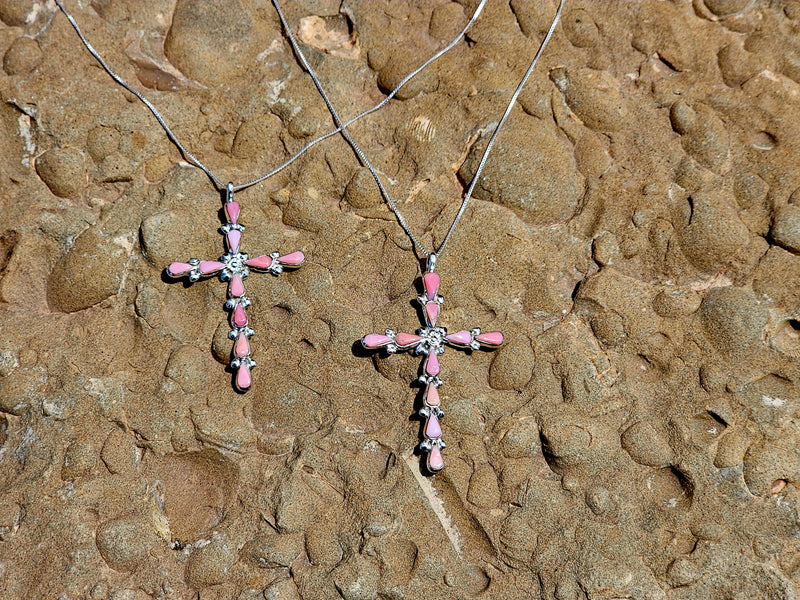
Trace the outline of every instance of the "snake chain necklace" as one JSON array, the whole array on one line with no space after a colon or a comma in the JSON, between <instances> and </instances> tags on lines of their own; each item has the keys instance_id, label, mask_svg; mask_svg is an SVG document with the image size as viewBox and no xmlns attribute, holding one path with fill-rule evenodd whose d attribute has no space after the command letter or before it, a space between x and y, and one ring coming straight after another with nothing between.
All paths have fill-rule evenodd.
<instances>
[{"instance_id":1,"label":"snake chain necklace","mask_svg":"<svg viewBox=\"0 0 800 600\"><path fill-rule=\"evenodd\" d=\"M408 236L419 254L426 259L425 271L422 277L422 293L417 299L422 308L424 325L416 334L402 333L387 328L383 334L369 334L362 338L362 345L369 350L384 350L390 354L405 350L411 350L424 357L418 381L423 387L422 406L419 413L425 420L421 450L427 453L426 464L429 472L435 473L443 469L444 463L441 451L445 447L439 420L443 415L438 388L444 383L439 376L441 369L439 357L445 350L445 345L470 351L482 348L493 349L502 345L504 338L501 332L483 332L477 328L450 333L437 323L443 299L439 293L440 277L435 271L436 264L462 217L497 137L524 86L553 34L560 17L565 0L560 0L553 21L536 54L518 85L488 142L478 167L468 187L456 216L441 244L431 252L427 250L415 235L381 181L376 170L347 129L348 123L343 123L318 81L314 77L314 82L341 132L375 180L383 197L394 213L400 225ZM311 68L297 43L277 2L272 0L296 54L307 71L311 74Z\"/></svg>"},{"instance_id":2,"label":"snake chain necklace","mask_svg":"<svg viewBox=\"0 0 800 600\"><path fill-rule=\"evenodd\" d=\"M318 143L340 132L348 136L345 127L385 106L409 80L456 45L479 16L487 0L481 0L472 17L455 39L410 73L378 104L343 123L334 111L337 128L310 141L298 152L278 167L250 181L236 185L231 182L226 185L181 143L155 107L145 96L122 79L103 59L86 38L73 17L60 0L55 0L86 48L111 78L145 104L186 161L205 172L215 187L223 196L223 209L227 220L220 229L225 239L226 253L217 260L201 260L192 258L185 262L173 262L166 269L167 275L173 278L188 277L190 282L215 275L228 284L226 308L230 313L231 330L228 337L233 341L231 367L234 371L234 385L240 391L246 391L252 384L251 370L257 363L252 359L249 339L254 333L245 310L252 302L245 294L244 280L253 271L280 274L284 269L301 267L305 260L304 253L297 251L282 255L278 252L251 257L239 250L244 226L239 224L240 204L234 200L234 192L242 191L277 174ZM305 68L320 91L321 87L314 72L303 58ZM295 40L284 19L284 26L295 50L300 52ZM332 110L331 104L323 92L323 98ZM283 21L283 16L278 5L274 3Z\"/></svg>"}]
</instances>

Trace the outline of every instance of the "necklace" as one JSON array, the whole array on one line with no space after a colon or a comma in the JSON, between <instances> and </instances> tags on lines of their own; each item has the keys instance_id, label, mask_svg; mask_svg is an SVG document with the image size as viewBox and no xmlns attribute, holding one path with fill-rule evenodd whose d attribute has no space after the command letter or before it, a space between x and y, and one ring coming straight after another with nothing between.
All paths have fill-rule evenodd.
<instances>
[{"instance_id":1,"label":"necklace","mask_svg":"<svg viewBox=\"0 0 800 600\"><path fill-rule=\"evenodd\" d=\"M232 359L228 366L235 371L234 384L237 390L244 392L252 385L251 369L257 365L251 357L251 348L249 340L255 332L250 326L245 309L253 303L245 294L244 280L253 270L278 275L286 269L298 269L305 261L305 255L298 250L282 256L278 251L253 257L239 250L244 226L238 223L241 207L234 199L234 192L244 190L277 174L318 143L340 132L345 133L344 127L385 106L409 80L456 45L479 16L487 0L481 0L471 19L454 40L402 79L398 84L382 101L343 124L336 114L337 128L310 141L299 151L278 167L251 181L237 185L230 182L226 185L182 144L155 107L145 96L122 79L103 59L86 38L73 17L60 0L55 0L86 48L113 80L137 97L149 109L170 140L189 163L205 172L217 190L223 194L223 209L227 220L220 229L227 252L217 260L203 260L191 258L186 262L172 262L166 269L166 274L173 279L187 277L191 283L215 275L228 284L226 308L230 313L231 330L228 337L233 340ZM305 68L321 92L321 87L313 69L304 61ZM291 31L284 22L288 34L296 51L300 52ZM332 109L329 100L322 91L326 104ZM275 6L281 15L279 7L275 1Z\"/></svg>"},{"instance_id":2,"label":"necklace","mask_svg":"<svg viewBox=\"0 0 800 600\"><path fill-rule=\"evenodd\" d=\"M315 84L341 132L376 181L381 193L415 248L426 261L422 282L423 293L417 299L423 310L424 326L415 334L399 333L387 328L383 334L369 334L362 338L362 345L369 350L385 350L390 354L409 349L424 357L418 382L424 386L420 416L426 420L420 449L428 454L426 462L429 472L435 473L445 468L441 450L445 447L439 420L444 414L440 407L441 402L438 388L444 383L440 377L441 367L438 356L445 352L445 345L470 351L482 348L493 349L502 345L504 338L501 332L483 332L478 328L448 334L446 329L437 323L443 299L439 294L440 278L435 271L436 264L462 217L497 137L525 84L552 36L561 14L565 0L560 0L554 19L536 54L519 83L489 141L455 218L441 244L431 252L426 249L411 230L406 220L384 186L376 170L347 129L347 124L343 123L317 80ZM310 72L311 68L298 45L276 0L272 1L298 57L306 70Z\"/></svg>"}]
</instances>

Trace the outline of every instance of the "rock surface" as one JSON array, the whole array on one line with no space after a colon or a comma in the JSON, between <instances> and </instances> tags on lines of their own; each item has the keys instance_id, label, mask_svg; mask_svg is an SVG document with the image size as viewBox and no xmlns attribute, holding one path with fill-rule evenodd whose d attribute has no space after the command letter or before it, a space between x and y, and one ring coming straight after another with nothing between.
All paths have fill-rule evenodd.
<instances>
[{"instance_id":1,"label":"rock surface","mask_svg":"<svg viewBox=\"0 0 800 600\"><path fill-rule=\"evenodd\" d=\"M298 271L246 277L253 385L246 394L233 390L226 285L214 277L191 284L164 275L172 261L217 260L223 253L220 195L202 172L187 164L145 107L100 70L52 1L0 0L0 486L0 597L108 600L466 599L599 600L795 599L800 583L797 536L800 476L800 149L800 3L721 0L614 2L568 0L560 25L502 131L466 210L439 262L442 327L504 332L505 345L494 351L449 349L441 357L444 471L430 477L419 458L419 356L367 354L358 341L366 333L418 329L419 262L370 175L339 135L322 141L277 175L237 194L244 253L305 252L306 264ZM271 170L332 126L331 117L292 51L271 3L234 0L65 1L108 64L151 99L184 145L222 180L243 183ZM443 241L495 124L549 25L556 2L490 0L468 36L378 111L350 127L424 247ZM344 119L372 107L410 71L451 40L470 18L475 1L305 0L280 3L328 94Z\"/></svg>"}]
</instances>

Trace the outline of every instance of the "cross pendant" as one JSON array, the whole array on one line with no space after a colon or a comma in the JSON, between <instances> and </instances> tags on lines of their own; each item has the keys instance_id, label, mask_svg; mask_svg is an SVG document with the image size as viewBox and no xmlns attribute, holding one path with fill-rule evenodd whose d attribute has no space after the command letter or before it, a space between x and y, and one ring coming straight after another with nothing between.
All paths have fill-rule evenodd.
<instances>
[{"instance_id":1,"label":"cross pendant","mask_svg":"<svg viewBox=\"0 0 800 600\"><path fill-rule=\"evenodd\" d=\"M421 450L428 452L427 465L430 472L435 473L443 469L444 465L441 450L447 446L442 440L442 432L439 420L444 414L440 407L440 397L437 388L444 384L439 377L440 369L439 355L444 352L446 344L459 349L476 350L483 346L490 348L499 347L503 342L503 335L499 332L482 333L479 328L448 334L445 328L437 326L437 322L443 300L437 293L440 281L440 276L432 271L435 260L428 262L428 270L423 276L424 293L416 299L422 305L426 327L419 329L416 334L398 333L388 328L384 334L368 334L362 340L362 345L368 349L384 349L391 354L398 351L414 349L415 353L425 356L422 367L422 373L417 380L426 387L423 396L423 407L418 413L427 420L424 429L424 438L420 445Z\"/></svg>"},{"instance_id":2,"label":"cross pendant","mask_svg":"<svg viewBox=\"0 0 800 600\"><path fill-rule=\"evenodd\" d=\"M187 262L172 262L165 271L172 279L187 276L191 282L219 273L220 280L228 282L228 297L225 307L232 312L230 318L232 329L229 334L230 339L235 340L230 365L236 371L235 386L240 391L245 391L251 386L252 380L250 370L257 365L251 356L249 339L255 332L249 326L245 308L251 304L251 300L246 296L243 281L250 273L251 269L278 275L286 268L296 268L301 266L305 259L304 254L298 251L282 256L277 252L252 258L239 251L240 243L244 227L238 223L240 208L239 204L233 200L234 186L230 182L227 187L226 199L224 209L228 222L222 226L220 231L225 236L227 251L218 261L209 261L192 258Z\"/></svg>"}]
</instances>

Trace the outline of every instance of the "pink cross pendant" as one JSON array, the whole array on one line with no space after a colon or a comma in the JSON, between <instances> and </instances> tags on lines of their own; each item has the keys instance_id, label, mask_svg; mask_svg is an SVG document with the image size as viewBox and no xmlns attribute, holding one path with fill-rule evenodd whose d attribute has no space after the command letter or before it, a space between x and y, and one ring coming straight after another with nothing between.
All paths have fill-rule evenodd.
<instances>
[{"instance_id":1,"label":"pink cross pendant","mask_svg":"<svg viewBox=\"0 0 800 600\"><path fill-rule=\"evenodd\" d=\"M217 261L206 261L193 258L186 262L172 262L165 271L172 279L187 276L191 282L219 273L220 280L228 282L228 299L224 307L231 311L230 319L232 328L228 338L235 340L230 365L236 371L235 384L238 390L245 391L252 385L251 370L257 363L252 359L249 338L254 335L254 330L249 327L245 308L251 304L251 300L246 296L243 281L250 273L251 269L278 275L286 268L296 268L301 266L305 259L304 254L298 251L282 256L277 252L252 258L239 250L244 227L238 223L240 208L239 204L233 200L233 183L228 183L224 209L228 222L220 228L225 238L228 252Z\"/></svg>"},{"instance_id":2,"label":"pink cross pendant","mask_svg":"<svg viewBox=\"0 0 800 600\"><path fill-rule=\"evenodd\" d=\"M444 414L440 407L440 397L438 391L443 382L439 377L440 369L439 355L444 352L446 344L456 348L476 350L483 346L491 348L499 347L503 342L503 335L499 332L482 333L479 328L448 334L445 328L436 326L443 298L437 294L440 281L440 276L432 271L432 265L436 262L429 260L429 269L423 276L424 293L417 298L423 308L426 327L419 329L416 334L398 333L388 328L384 334L368 334L362 340L362 345L368 349L385 349L390 354L398 351L414 349L415 353L425 356L419 381L426 387L423 396L423 407L418 413L427 420L424 429L424 439L420 445L421 450L428 452L427 465L429 471L434 473L443 469L444 463L441 451L446 446L442 439L442 432L439 420Z\"/></svg>"}]
</instances>

